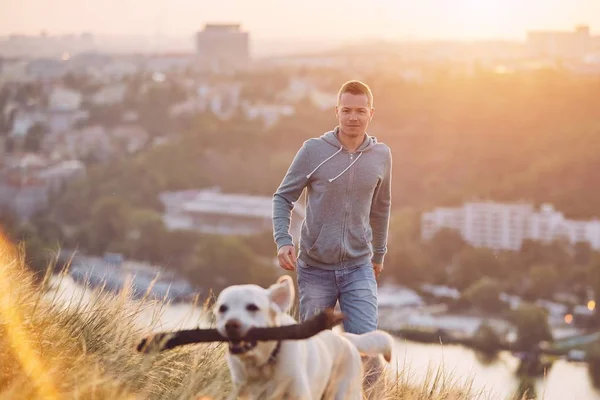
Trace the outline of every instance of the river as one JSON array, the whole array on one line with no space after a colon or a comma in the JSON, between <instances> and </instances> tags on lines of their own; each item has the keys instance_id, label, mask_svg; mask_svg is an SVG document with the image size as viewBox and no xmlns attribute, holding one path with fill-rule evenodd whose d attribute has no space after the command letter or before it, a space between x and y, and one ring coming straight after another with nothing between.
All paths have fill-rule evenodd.
<instances>
[{"instance_id":1,"label":"river","mask_svg":"<svg viewBox=\"0 0 600 400\"><path fill-rule=\"evenodd\" d=\"M439 367L444 375L459 385L463 385L472 381L473 392L478 395L476 399L511 399L518 387L519 381L514 372L518 366L518 360L508 352L501 352L497 359L491 362L481 360L473 350L456 345L423 344L398 340L396 348L397 367L404 373L409 382L421 383L429 373L435 373ZM546 376L536 380L535 385L535 390L538 396L546 400L562 400L566 399L581 400L600 400L600 392L594 389L587 371L587 365L583 363L572 363L558 359L551 367Z\"/></svg>"}]
</instances>

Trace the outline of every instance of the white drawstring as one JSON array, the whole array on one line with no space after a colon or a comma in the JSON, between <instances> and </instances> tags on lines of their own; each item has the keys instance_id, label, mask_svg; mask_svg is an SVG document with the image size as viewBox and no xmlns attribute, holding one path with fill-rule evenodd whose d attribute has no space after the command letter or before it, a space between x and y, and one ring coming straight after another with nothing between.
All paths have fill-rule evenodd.
<instances>
[{"instance_id":1,"label":"white drawstring","mask_svg":"<svg viewBox=\"0 0 600 400\"><path fill-rule=\"evenodd\" d=\"M336 155L343 150L343 149L342 145L339 150L323 161L311 172L306 176L306 178L310 178L317 170L317 169Z\"/></svg>"},{"instance_id":2,"label":"white drawstring","mask_svg":"<svg viewBox=\"0 0 600 400\"><path fill-rule=\"evenodd\" d=\"M329 179L329 181L330 183L337 179L338 178L348 170L354 163L358 161L362 154L362 152L360 152L356 159L345 169L338 175L336 177Z\"/></svg>"}]
</instances>

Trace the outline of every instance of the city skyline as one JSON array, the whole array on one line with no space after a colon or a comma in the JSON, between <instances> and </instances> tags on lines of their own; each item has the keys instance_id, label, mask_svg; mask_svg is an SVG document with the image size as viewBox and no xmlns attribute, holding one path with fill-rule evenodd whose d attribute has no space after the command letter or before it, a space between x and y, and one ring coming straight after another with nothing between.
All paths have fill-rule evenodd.
<instances>
[{"instance_id":1,"label":"city skyline","mask_svg":"<svg viewBox=\"0 0 600 400\"><path fill-rule=\"evenodd\" d=\"M595 0L581 0L570 2L559 0L532 0L525 4L516 0L489 0L485 2L474 0L456 0L451 3L441 0L425 0L417 4L406 1L375 0L371 2L352 0L331 0L326 3L309 0L291 5L275 0L258 0L250 4L240 0L226 0L208 5L188 0L151 0L143 3L134 0L126 1L107 0L101 3L89 1L63 0L60 8L47 0L0 0L0 36L15 34L36 35L46 31L49 35L57 35L89 32L95 35L158 35L178 37L194 35L206 22L239 23L259 41L292 39L313 40L320 38L331 40L384 39L408 39L481 40L490 39L523 40L529 30L571 30L578 25L589 25L594 33L600 25L600 2Z\"/></svg>"}]
</instances>

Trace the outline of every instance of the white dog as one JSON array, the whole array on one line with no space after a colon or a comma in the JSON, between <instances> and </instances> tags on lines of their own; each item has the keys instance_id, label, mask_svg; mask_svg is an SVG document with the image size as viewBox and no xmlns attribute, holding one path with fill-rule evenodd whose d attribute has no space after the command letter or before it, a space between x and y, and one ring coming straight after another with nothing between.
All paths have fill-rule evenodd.
<instances>
[{"instance_id":1,"label":"white dog","mask_svg":"<svg viewBox=\"0 0 600 400\"><path fill-rule=\"evenodd\" d=\"M230 398L319 400L325 399L362 399L363 366L361 355L377 357L381 355L390 363L393 343L392 337L381 330L360 335L326 330L308 339L273 342L230 342L227 360L234 387ZM217 322L217 330L224 336L230 338L242 337L251 327L268 327L295 324L296 320L288 313L294 301L295 291L292 279L288 276L283 276L267 289L254 285L234 285L223 290L218 297L214 310Z\"/></svg>"}]
</instances>

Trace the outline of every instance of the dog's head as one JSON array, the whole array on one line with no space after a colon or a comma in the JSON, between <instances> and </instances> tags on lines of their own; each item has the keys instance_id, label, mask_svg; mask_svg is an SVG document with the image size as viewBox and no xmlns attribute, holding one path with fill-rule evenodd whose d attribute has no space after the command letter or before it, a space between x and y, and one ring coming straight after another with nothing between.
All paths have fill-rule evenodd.
<instances>
[{"instance_id":1,"label":"dog's head","mask_svg":"<svg viewBox=\"0 0 600 400\"><path fill-rule=\"evenodd\" d=\"M243 342L243 338L250 329L256 327L270 327L279 325L279 315L289 312L294 300L295 292L292 278L284 275L275 283L266 289L256 285L234 285L223 290L219 295L214 307L217 329L222 336L231 339L230 348L231 352L235 354L245 353L255 347L256 343Z\"/></svg>"}]
</instances>

